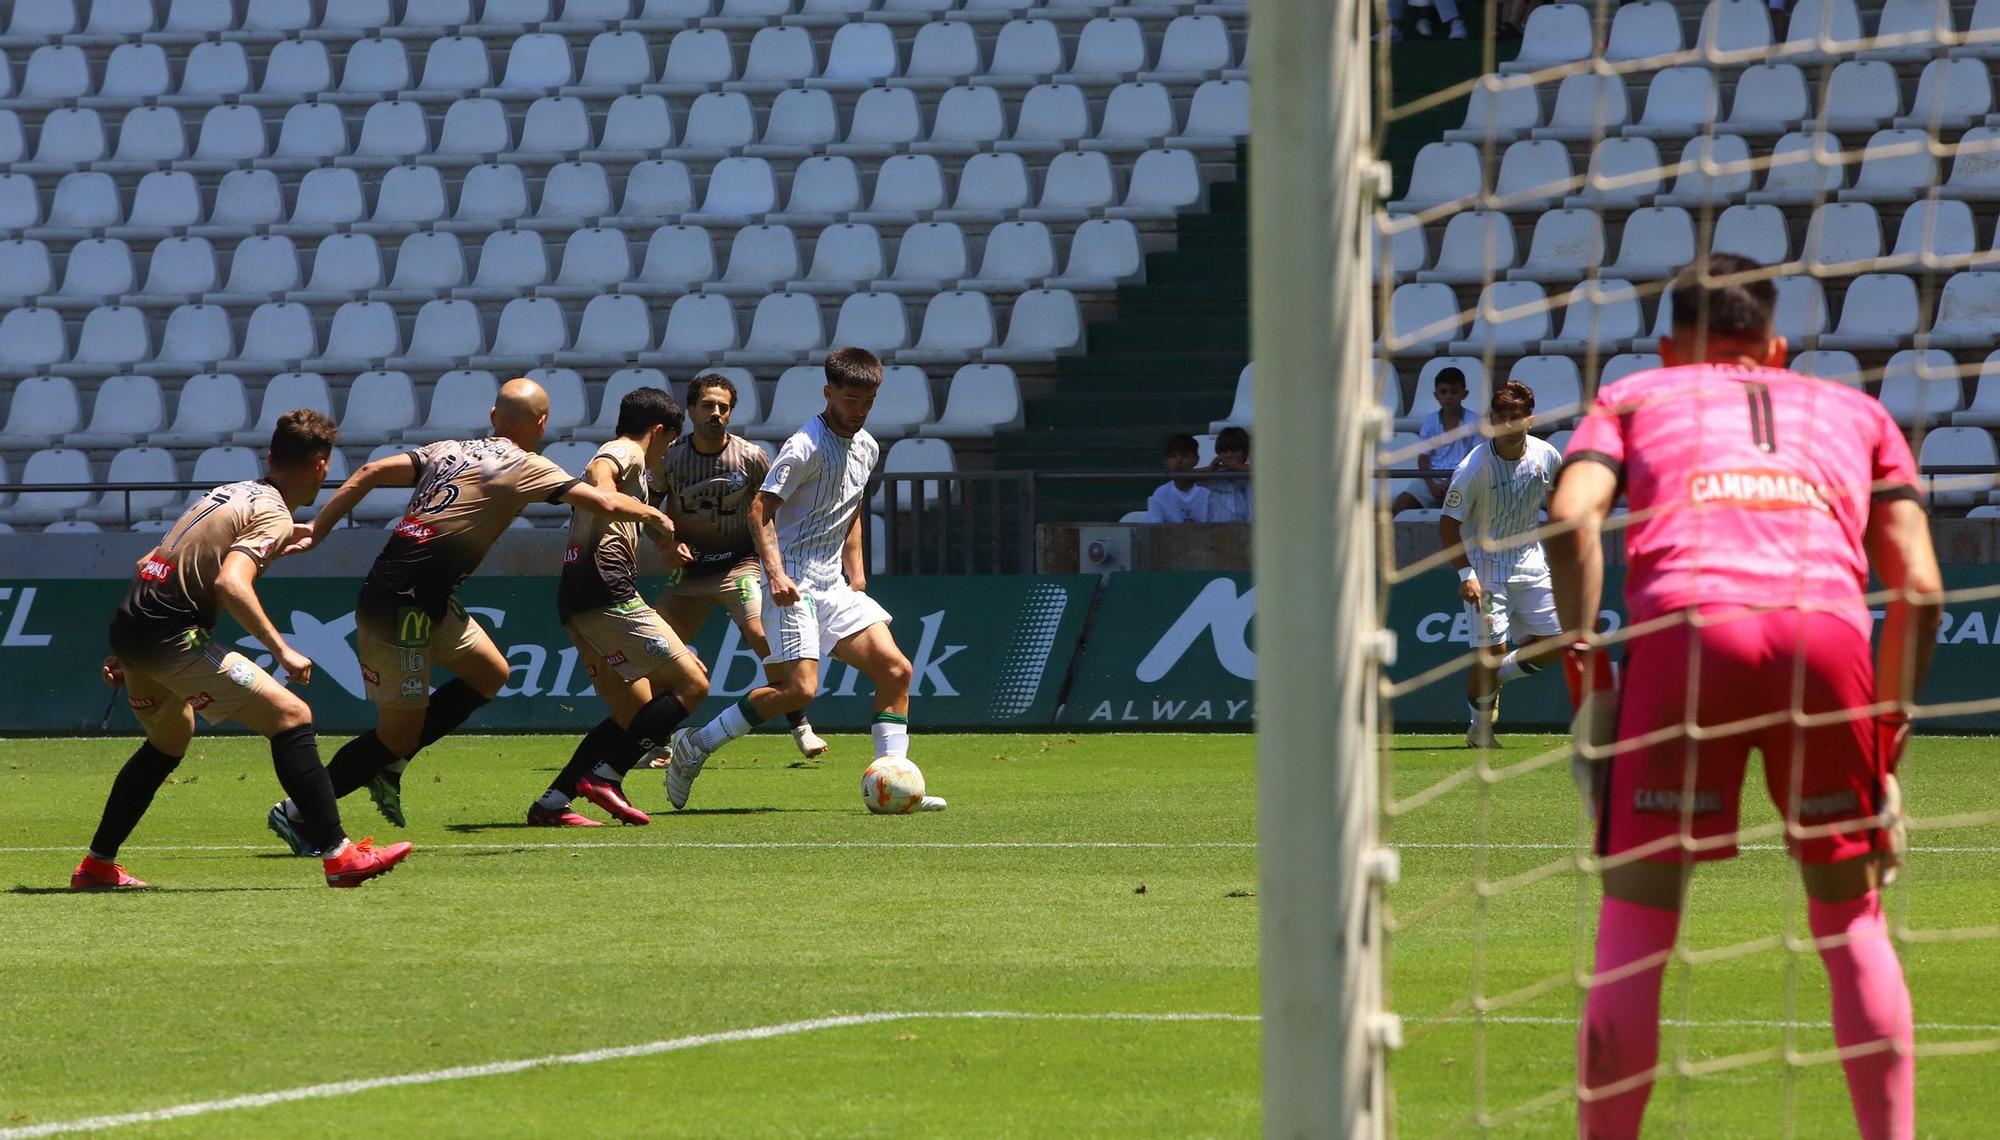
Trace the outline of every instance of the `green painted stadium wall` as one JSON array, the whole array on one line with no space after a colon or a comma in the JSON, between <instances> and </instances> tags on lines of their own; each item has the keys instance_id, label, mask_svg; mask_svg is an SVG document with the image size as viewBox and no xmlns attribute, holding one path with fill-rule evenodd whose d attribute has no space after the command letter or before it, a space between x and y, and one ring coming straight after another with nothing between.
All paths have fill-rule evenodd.
<instances>
[{"instance_id":1,"label":"green painted stadium wall","mask_svg":"<svg viewBox=\"0 0 2000 1140\"><path fill-rule=\"evenodd\" d=\"M896 617L892 630L914 665L913 721L934 729L1024 729L1055 724L1080 729L1249 729L1254 713L1256 598L1249 575L1191 572L1150 574L877 578L870 589ZM0 732L17 735L136 730L129 711L97 679L106 623L125 588L119 581L45 580L0 581ZM476 576L460 592L514 666L507 687L470 724L489 731L579 731L603 716L573 649L554 617L554 579ZM355 583L350 579L275 578L260 586L275 622L319 667L307 696L323 729L351 732L374 723L363 700L351 640ZM1399 687L1464 657L1470 648L1470 627L1456 599L1456 576L1443 567L1397 588L1387 615L1399 648L1389 679ZM1924 700L1928 705L1986 700L2000 693L2000 597L1976 597L1949 606ZM718 612L694 643L713 671L714 692L705 716L754 686L762 673L754 656ZM1455 726L1464 722L1463 669L1457 665L1394 696L1393 723L1406 728ZM1560 677L1553 669L1506 687L1501 723L1516 730L1562 727L1569 717ZM814 724L839 730L863 727L872 715L871 687L844 664L834 666L812 711ZM1948 588L2000 587L2000 567L1946 566ZM2000 713L1980 712L1936 718L1929 728L1984 732L2000 729ZM258 656L258 647L226 621L220 636ZM1616 599L1621 582L1614 568L1606 593Z\"/></svg>"}]
</instances>

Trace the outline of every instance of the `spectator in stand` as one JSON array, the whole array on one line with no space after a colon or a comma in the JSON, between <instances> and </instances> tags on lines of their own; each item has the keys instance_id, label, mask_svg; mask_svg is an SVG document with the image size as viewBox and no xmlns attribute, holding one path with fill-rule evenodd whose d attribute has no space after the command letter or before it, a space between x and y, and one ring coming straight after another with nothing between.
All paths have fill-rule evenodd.
<instances>
[{"instance_id":1,"label":"spectator in stand","mask_svg":"<svg viewBox=\"0 0 2000 1140\"><path fill-rule=\"evenodd\" d=\"M1426 477L1408 482L1393 504L1393 511L1436 508L1441 505L1453 471L1481 440L1480 432L1469 430L1419 454L1418 465L1424 469L1443 472L1439 477ZM1471 427L1463 406L1469 390L1466 374L1458 367L1443 367L1435 374L1433 384L1439 410L1425 417L1419 428L1420 443Z\"/></svg>"},{"instance_id":2,"label":"spectator in stand","mask_svg":"<svg viewBox=\"0 0 2000 1140\"><path fill-rule=\"evenodd\" d=\"M1205 471L1245 473L1246 477L1205 481L1209 497L1207 521L1222 523L1247 523L1251 521L1251 485L1247 474L1249 470L1250 436L1244 428L1231 426L1218 433L1215 443L1215 458Z\"/></svg>"},{"instance_id":3,"label":"spectator in stand","mask_svg":"<svg viewBox=\"0 0 2000 1140\"><path fill-rule=\"evenodd\" d=\"M1198 446L1192 435L1180 434L1168 438L1164 446L1164 458L1166 469L1178 476L1162 484L1150 496L1147 506L1147 521L1154 524L1200 522L1209 521L1210 489L1185 474L1194 470L1198 461Z\"/></svg>"},{"instance_id":4,"label":"spectator in stand","mask_svg":"<svg viewBox=\"0 0 2000 1140\"><path fill-rule=\"evenodd\" d=\"M1437 20L1442 21L1448 40L1463 40L1468 38L1468 30L1456 0L1430 0L1413 4L1410 0L1388 0L1388 29L1384 34L1389 42L1400 42L1403 38L1402 26L1406 7L1417 7L1420 11L1413 30L1418 39L1435 39L1438 26L1430 14L1434 6Z\"/></svg>"}]
</instances>

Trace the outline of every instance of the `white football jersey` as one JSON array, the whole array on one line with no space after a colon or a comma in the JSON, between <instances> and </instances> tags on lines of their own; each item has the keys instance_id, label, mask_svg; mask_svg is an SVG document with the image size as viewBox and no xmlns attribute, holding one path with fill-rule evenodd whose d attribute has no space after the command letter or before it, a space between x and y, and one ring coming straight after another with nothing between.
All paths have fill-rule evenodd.
<instances>
[{"instance_id":1,"label":"white football jersey","mask_svg":"<svg viewBox=\"0 0 2000 1140\"><path fill-rule=\"evenodd\" d=\"M1544 440L1528 435L1520 458L1507 460L1494 453L1491 441L1482 442L1455 468L1441 513L1461 522L1468 561L1479 578L1487 582L1532 581L1548 577L1547 560L1538 537L1541 511L1562 463L1562 453Z\"/></svg>"},{"instance_id":2,"label":"white football jersey","mask_svg":"<svg viewBox=\"0 0 2000 1140\"><path fill-rule=\"evenodd\" d=\"M863 429L849 439L835 433L822 416L815 416L785 442L760 489L784 500L777 513L775 523L784 570L801 588L833 586L843 581L842 549L852 521L863 505L868 482L880 456L879 443Z\"/></svg>"}]
</instances>

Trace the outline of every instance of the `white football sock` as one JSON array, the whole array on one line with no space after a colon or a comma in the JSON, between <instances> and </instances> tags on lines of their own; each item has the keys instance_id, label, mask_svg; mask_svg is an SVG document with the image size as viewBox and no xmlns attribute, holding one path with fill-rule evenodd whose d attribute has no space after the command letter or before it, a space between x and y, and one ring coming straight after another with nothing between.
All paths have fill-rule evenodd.
<instances>
[{"instance_id":1,"label":"white football sock","mask_svg":"<svg viewBox=\"0 0 2000 1140\"><path fill-rule=\"evenodd\" d=\"M738 705L732 704L697 732L697 743L704 751L713 752L725 744L750 732L753 727Z\"/></svg>"},{"instance_id":2,"label":"white football sock","mask_svg":"<svg viewBox=\"0 0 2000 1140\"><path fill-rule=\"evenodd\" d=\"M340 857L352 845L348 839L344 838L332 849L321 853L321 859L331 861Z\"/></svg>"},{"instance_id":3,"label":"white football sock","mask_svg":"<svg viewBox=\"0 0 2000 1140\"><path fill-rule=\"evenodd\" d=\"M875 756L878 758L889 755L903 755L907 757L909 729L907 722L877 721L872 726L871 731L873 739Z\"/></svg>"},{"instance_id":4,"label":"white football sock","mask_svg":"<svg viewBox=\"0 0 2000 1140\"><path fill-rule=\"evenodd\" d=\"M1506 653L1498 667L1497 674L1499 683L1504 684L1519 677L1526 675L1526 671L1522 666L1519 660L1519 650Z\"/></svg>"}]
</instances>

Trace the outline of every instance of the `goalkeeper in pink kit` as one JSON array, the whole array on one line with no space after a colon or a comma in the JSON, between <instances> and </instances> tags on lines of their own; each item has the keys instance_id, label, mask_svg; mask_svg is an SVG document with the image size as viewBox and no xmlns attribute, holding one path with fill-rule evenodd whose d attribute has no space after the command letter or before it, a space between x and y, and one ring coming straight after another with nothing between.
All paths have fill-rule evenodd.
<instances>
[{"instance_id":1,"label":"goalkeeper in pink kit","mask_svg":"<svg viewBox=\"0 0 2000 1140\"><path fill-rule=\"evenodd\" d=\"M1579 1129L1590 1140L1637 1137L1658 1058L1659 995L1693 864L1736 855L1740 793L1750 749L1762 754L1766 788L1785 820L1785 844L1803 873L1810 927L1831 982L1834 1031L1863 1140L1904 1140L1915 1132L1911 1000L1881 912L1878 888L1897 867L1901 804L1894 776L1913 701L1935 641L1942 585L1908 443L1880 404L1859 390L1785 371L1786 341L1772 332L1776 289L1754 261L1717 254L1673 282L1671 334L1660 342L1664 366L1605 386L1572 439L1549 508L1549 554L1559 614L1569 637L1584 636L1602 599L1602 524L1622 491L1630 511L1626 540L1629 638L1614 723L1601 719L1605 755L1583 765L1605 863L1594 975L1579 1037ZM1892 594L1872 660L1866 588L1870 566ZM1572 648L1572 677L1608 675L1588 639Z\"/></svg>"}]
</instances>

